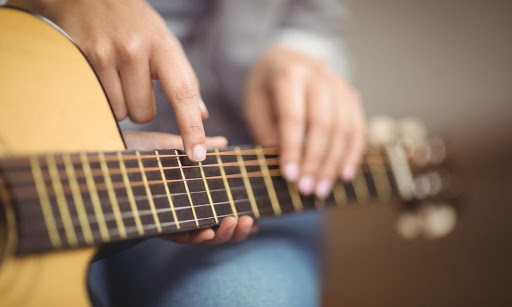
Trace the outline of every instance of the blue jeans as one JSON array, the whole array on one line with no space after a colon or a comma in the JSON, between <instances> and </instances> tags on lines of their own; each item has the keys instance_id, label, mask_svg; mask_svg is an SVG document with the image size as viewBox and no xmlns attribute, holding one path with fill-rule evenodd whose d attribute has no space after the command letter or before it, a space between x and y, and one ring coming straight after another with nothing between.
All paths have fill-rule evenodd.
<instances>
[{"instance_id":1,"label":"blue jeans","mask_svg":"<svg viewBox=\"0 0 512 307\"><path fill-rule=\"evenodd\" d=\"M181 245L158 238L149 239L129 249L92 264L89 273L89 286L94 305L101 306L283 306L319 306L321 244L320 233L322 217L316 212L259 221L260 231L243 242L214 245Z\"/></svg>"}]
</instances>

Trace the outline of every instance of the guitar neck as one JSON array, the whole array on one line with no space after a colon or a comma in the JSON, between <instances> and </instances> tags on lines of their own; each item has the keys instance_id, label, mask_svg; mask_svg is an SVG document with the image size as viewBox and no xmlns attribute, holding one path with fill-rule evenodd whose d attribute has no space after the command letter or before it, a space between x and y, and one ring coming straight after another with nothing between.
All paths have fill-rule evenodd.
<instances>
[{"instance_id":1,"label":"guitar neck","mask_svg":"<svg viewBox=\"0 0 512 307\"><path fill-rule=\"evenodd\" d=\"M16 221L17 253L22 254L58 249L66 249L191 230L218 225L224 217L248 215L256 219L330 207L341 207L351 203L367 203L371 201L387 201L398 196L394 175L384 151L372 149L364 157L362 165L353 181L336 183L330 196L324 199L300 195L295 184L288 183L280 176L278 148L235 148L209 151L204 163L192 163L182 151L174 150L83 153L64 153L0 159L0 190L5 209L11 208Z\"/></svg>"}]
</instances>

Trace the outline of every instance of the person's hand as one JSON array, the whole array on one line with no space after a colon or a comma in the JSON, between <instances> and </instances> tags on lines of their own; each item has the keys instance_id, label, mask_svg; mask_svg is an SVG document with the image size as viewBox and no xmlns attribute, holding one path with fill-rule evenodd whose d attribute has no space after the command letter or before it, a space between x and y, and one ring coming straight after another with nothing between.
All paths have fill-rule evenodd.
<instances>
[{"instance_id":1,"label":"person's hand","mask_svg":"<svg viewBox=\"0 0 512 307\"><path fill-rule=\"evenodd\" d=\"M222 220L219 226L215 231L211 228L163 236L165 238L180 243L222 243L230 241L240 241L246 239L248 235L257 231L258 227L250 216L241 216L238 220L233 217L227 217ZM128 149L146 150L175 149L183 149L181 137L177 135L153 132L125 132L123 135ZM227 140L223 137L208 137L205 139L207 148L223 148L227 146Z\"/></svg>"},{"instance_id":2,"label":"person's hand","mask_svg":"<svg viewBox=\"0 0 512 307\"><path fill-rule=\"evenodd\" d=\"M272 145L279 144L280 148L281 169L284 177L290 181L297 181L300 192L306 195L314 193L319 197L324 198L328 196L335 180L338 176L345 180L353 179L364 149L364 114L358 92L341 77L334 74L319 61L307 55L277 45L266 51L250 72L245 89L245 116L257 142L263 145Z\"/></svg>"},{"instance_id":3,"label":"person's hand","mask_svg":"<svg viewBox=\"0 0 512 307\"><path fill-rule=\"evenodd\" d=\"M152 82L152 78L160 80L163 89L174 110L187 154L191 160L202 161L205 157L205 134L202 122L208 115L200 96L198 81L178 39L170 33L164 20L144 0L103 0L99 1L83 0L10 0L7 4L27 9L50 19L66 31L84 52L101 80L118 121L129 116L134 122L143 123L153 119L156 111Z\"/></svg>"}]
</instances>

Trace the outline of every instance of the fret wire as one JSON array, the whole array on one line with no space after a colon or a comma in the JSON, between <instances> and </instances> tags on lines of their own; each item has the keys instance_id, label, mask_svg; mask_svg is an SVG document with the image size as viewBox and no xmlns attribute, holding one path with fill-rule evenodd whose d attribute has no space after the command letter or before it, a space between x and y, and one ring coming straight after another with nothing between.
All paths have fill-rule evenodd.
<instances>
[{"instance_id":1,"label":"fret wire","mask_svg":"<svg viewBox=\"0 0 512 307\"><path fill-rule=\"evenodd\" d=\"M382 154L376 155L370 155L366 154L365 157L367 162L362 166L369 165L373 165L377 163L387 165L389 164L382 158ZM271 165L278 165L279 158L266 158L267 164ZM245 161L246 165L256 166L259 165L257 160L252 160L248 161ZM131 173L140 171L138 167L133 167L129 168L126 168L126 172ZM228 162L224 163L224 167L237 167L236 162ZM119 169L111 169L110 172L111 175L116 175L120 174L121 170ZM159 169L155 167L148 167L150 168L145 168L146 172L159 171ZM91 170L93 175L102 175L101 170ZM218 164L203 164L203 167L218 167ZM5 159L10 161L8 163L15 162L24 162L25 160L16 160ZM127 159L128 155L122 153L125 161L132 161L132 159ZM176 157L176 155L160 155L161 158L168 157ZM149 159L156 156L149 156L143 159L144 155L140 155L142 160ZM183 168L197 168L198 166L191 165L189 166L183 166ZM117 162L115 158L105 160L108 162ZM177 167L164 167L164 170L173 169L177 169ZM100 162L93 159L88 158L90 162ZM75 175L83 175L78 169ZM23 174L23 171L19 171L18 174ZM224 155L220 151L221 156ZM237 155L236 154L228 154L231 155ZM186 156L184 155L177 155L180 156ZM61 175L65 173L63 171ZM31 172L29 170L28 174Z\"/></svg>"},{"instance_id":2,"label":"fret wire","mask_svg":"<svg viewBox=\"0 0 512 307\"><path fill-rule=\"evenodd\" d=\"M177 180L152 180L148 181L148 185L152 185L168 183L183 182L183 179L179 179ZM249 178L263 178L265 174L261 171L247 173ZM279 169L269 170L269 175L273 177L281 177L281 173ZM22 199L27 200L31 199L31 195L27 194L31 191L26 188L20 188L24 191ZM106 185L103 183L96 183L96 191L106 191ZM126 186L124 182L113 182L114 188L125 188ZM142 186L144 182L140 181L135 181L130 183L130 186L135 187ZM230 175L226 175L226 179L235 178L237 179L242 178L240 174L232 174ZM206 180L215 179L222 179L222 176L210 176L205 178ZM204 180L202 178L187 178L186 181ZM81 185L80 188L82 192L87 191L88 187Z\"/></svg>"},{"instance_id":3,"label":"fret wire","mask_svg":"<svg viewBox=\"0 0 512 307\"><path fill-rule=\"evenodd\" d=\"M126 172L126 168L121 152L117 152L117 156L123 180L130 206L138 232L141 235L145 234L144 233L140 217L139 218L138 210L134 197L130 182L128 176Z\"/></svg>"},{"instance_id":4,"label":"fret wire","mask_svg":"<svg viewBox=\"0 0 512 307\"><path fill-rule=\"evenodd\" d=\"M249 197L251 206L252 209L255 217L258 218L260 217L259 209L256 203L253 191L247 172L244 160L241 154L240 148L237 146L235 149L239 166L248 197Z\"/></svg>"},{"instance_id":5,"label":"fret wire","mask_svg":"<svg viewBox=\"0 0 512 307\"><path fill-rule=\"evenodd\" d=\"M297 184L293 183L287 181L288 190L291 198L292 199L292 203L295 209L295 211L300 212L304 210L301 198L296 185Z\"/></svg>"},{"instance_id":6,"label":"fret wire","mask_svg":"<svg viewBox=\"0 0 512 307\"><path fill-rule=\"evenodd\" d=\"M271 204L273 208L276 215L280 215L281 214L281 210L272 181L264 156L263 151L261 146L257 146L256 148L257 156L263 176L266 187L270 198Z\"/></svg>"},{"instance_id":7,"label":"fret wire","mask_svg":"<svg viewBox=\"0 0 512 307\"><path fill-rule=\"evenodd\" d=\"M100 162L100 166L102 171L108 195L115 219L119 234L121 238L126 238L126 231L124 223L121 217L120 209L117 197L115 193L115 189L114 189L106 160L103 152L98 153L98 158Z\"/></svg>"},{"instance_id":8,"label":"fret wire","mask_svg":"<svg viewBox=\"0 0 512 307\"><path fill-rule=\"evenodd\" d=\"M202 179L203 179L203 183L205 187L205 192L206 190L208 200L211 206L212 212L214 216L216 223L219 223L217 213L214 205L213 202L210 189L207 181L206 178L203 167L202 162L199 162L199 166Z\"/></svg>"},{"instance_id":9,"label":"fret wire","mask_svg":"<svg viewBox=\"0 0 512 307\"><path fill-rule=\"evenodd\" d=\"M140 216L146 216L154 213L150 210L140 210L139 212ZM113 214L107 213L105 217L107 221L113 221L114 219ZM168 212L172 209L168 208L163 208L161 209L157 209L158 213L164 212ZM249 202L249 198L240 199L234 200L236 203L241 202ZM227 204L230 201L223 201L214 203L214 206ZM123 218L130 218L134 216L127 212L123 214ZM188 205L183 207L178 207L174 210L187 210L189 209ZM91 216L91 225L97 222L94 217L95 216ZM127 229L132 228L136 228L136 226L126 226L127 233L131 232ZM182 220L181 223L193 222L196 220ZM246 214L250 214L253 212L250 210L244 212L239 215ZM197 207L206 206L211 206L208 202L207 204L201 204ZM168 222L166 223L161 223L161 225L168 225L175 222ZM233 216L231 213L226 215L219 215L219 217L229 216ZM207 218L197 218L200 220L211 219L211 217ZM143 229L147 229L147 225L143 225ZM157 227L153 224L150 225L153 228ZM262 197L257 197L258 200ZM57 229L63 229L58 227L57 227ZM273 212L273 209L270 210Z\"/></svg>"},{"instance_id":10,"label":"fret wire","mask_svg":"<svg viewBox=\"0 0 512 307\"><path fill-rule=\"evenodd\" d=\"M33 177L37 192L39 196L39 200L43 214L43 216L52 246L56 248L62 247L62 243L59 234L57 230L56 223L51 207L49 198L46 190L46 186L40 165L37 156L30 156L30 163Z\"/></svg>"},{"instance_id":11,"label":"fret wire","mask_svg":"<svg viewBox=\"0 0 512 307\"><path fill-rule=\"evenodd\" d=\"M219 167L223 183L226 189L226 193L234 216L238 219L238 214L237 210L233 201L233 199L229 185L225 171L222 162L220 155L218 155L219 151L216 149L214 150L217 155L216 158L219 165Z\"/></svg>"},{"instance_id":12,"label":"fret wire","mask_svg":"<svg viewBox=\"0 0 512 307\"><path fill-rule=\"evenodd\" d=\"M96 217L100 221L98 224L102 240L106 241L110 241L110 236L108 232L106 224L104 220L103 212L99 198L96 188L93 176L92 177L90 165L87 159L87 155L81 152L80 157L82 163L82 167L85 175L86 183L88 187L91 200Z\"/></svg>"},{"instance_id":13,"label":"fret wire","mask_svg":"<svg viewBox=\"0 0 512 307\"><path fill-rule=\"evenodd\" d=\"M352 182L353 185L356 198L359 204L364 205L365 205L367 201L369 198L369 192L367 184L365 179L364 176L361 171L358 171Z\"/></svg>"},{"instance_id":14,"label":"fret wire","mask_svg":"<svg viewBox=\"0 0 512 307\"><path fill-rule=\"evenodd\" d=\"M12 199L9 191L8 191L3 178L0 170L0 204L3 204L4 210L6 226L14 226L10 223L15 220L14 212L12 210ZM10 252L14 250L18 240L16 230L12 229L8 229L6 237L6 241L4 243L4 251Z\"/></svg>"},{"instance_id":15,"label":"fret wire","mask_svg":"<svg viewBox=\"0 0 512 307\"><path fill-rule=\"evenodd\" d=\"M344 207L347 201L347 197L345 189L342 183L338 183L334 185L333 192L335 201L338 207Z\"/></svg>"},{"instance_id":16,"label":"fret wire","mask_svg":"<svg viewBox=\"0 0 512 307\"><path fill-rule=\"evenodd\" d=\"M166 208L156 209L157 213L166 213L172 211L186 210L190 210L190 206L184 206L182 207L177 207L174 209ZM139 210L138 212L140 217L145 216L152 215L154 212L148 209L146 210ZM115 217L110 212L104 215L106 221L114 221ZM125 212L121 214L123 218L132 218L133 214L129 212ZM224 201L214 202L213 205L215 206L228 204L229 202L228 200ZM245 198L241 199L237 199L233 201L236 203L249 202L249 198ZM88 216L90 221L91 225L97 223L97 222L94 216ZM196 207L201 207L212 206L208 203L196 205ZM183 221L183 220L179 222L187 222L194 221L196 220ZM77 219L73 219L74 222L77 222ZM57 227L58 230L62 228ZM251 210L246 212L252 212ZM202 220L199 217L198 220ZM161 223L162 226L165 223ZM73 224L76 225L76 223ZM261 198L256 198L259 199Z\"/></svg>"},{"instance_id":17,"label":"fret wire","mask_svg":"<svg viewBox=\"0 0 512 307\"><path fill-rule=\"evenodd\" d=\"M167 183L179 183L185 181L182 179L177 180L152 180L148 181L148 184L151 185ZM260 170L259 172L252 172L248 173L248 178L263 178L263 174ZM279 177L282 175L278 169L269 170L269 175ZM106 185L99 182L96 186L96 191L106 191ZM124 182L113 182L114 188L126 188ZM130 183L131 186L134 187L142 186L144 182L140 181L135 181ZM233 174L225 176L229 179L234 178L238 179L242 176L239 174ZM222 176L210 176L205 178L206 180L215 179L222 179ZM188 178L184 180L187 181L204 180L201 178ZM81 190L87 191L88 188L86 184L85 186L80 186Z\"/></svg>"},{"instance_id":18,"label":"fret wire","mask_svg":"<svg viewBox=\"0 0 512 307\"><path fill-rule=\"evenodd\" d=\"M126 228L128 235L131 235L139 232L136 227L134 226L129 226ZM147 224L149 225L144 225L144 230L151 230L157 227L153 224ZM176 224L173 222L167 222L160 224L164 227L169 226L173 226ZM249 215L253 212L249 211L244 211L239 213L242 215ZM225 214L223 215L219 215L219 218L234 216L231 214ZM193 222L196 220L183 220L180 222L185 223L189 222ZM200 218L197 220L207 220L212 218ZM172 235L174 233L168 233Z\"/></svg>"},{"instance_id":19,"label":"fret wire","mask_svg":"<svg viewBox=\"0 0 512 307\"><path fill-rule=\"evenodd\" d=\"M176 221L176 226L178 230L180 229L180 225L174 208L174 204L167 184L167 180L165 175L164 168L163 170L161 159L159 154L156 150L155 153L160 171L161 176L164 183L163 183L166 194L172 213L175 223Z\"/></svg>"},{"instance_id":20,"label":"fret wire","mask_svg":"<svg viewBox=\"0 0 512 307\"><path fill-rule=\"evenodd\" d=\"M69 245L73 247L77 246L77 239L76 234L71 221L71 216L69 211L68 204L64 195L61 180L58 174L54 155L47 155L46 158L47 165L50 178L55 195L55 198L64 227L64 232Z\"/></svg>"},{"instance_id":21,"label":"fret wire","mask_svg":"<svg viewBox=\"0 0 512 307\"><path fill-rule=\"evenodd\" d=\"M391 197L391 186L388 178L386 174L386 168L381 165L375 164L377 165L369 165L369 172L374 181L378 197L382 200L389 200ZM383 161L381 157L374 157L374 159L379 159L379 161Z\"/></svg>"},{"instance_id":22,"label":"fret wire","mask_svg":"<svg viewBox=\"0 0 512 307\"><path fill-rule=\"evenodd\" d=\"M314 199L314 204L317 209L324 209L325 207L325 200L321 198L315 196Z\"/></svg>"},{"instance_id":23,"label":"fret wire","mask_svg":"<svg viewBox=\"0 0 512 307\"><path fill-rule=\"evenodd\" d=\"M278 158L265 158L268 166L274 166L279 165ZM249 160L244 162L246 166L259 166L259 162L256 158L256 160ZM223 163L223 167L239 167L238 162L227 162ZM131 173L140 172L139 167L134 167L130 168L125 168L126 173ZM110 169L109 173L112 175L116 175L121 174L121 168L117 169L113 168L115 169ZM156 167L149 167L145 169L146 173L149 172L156 172L160 169ZM102 171L98 169L99 170L92 169L91 171L92 175L103 175ZM370 166L375 166L376 162L368 162L362 165L363 169L365 167L370 168ZM218 167L218 164L203 164L203 168L212 167ZM16 174L18 178L20 177L25 178L24 171L18 171ZM190 165L192 166L183 166L183 169L192 169L199 168L199 166ZM84 175L82 171L78 170L76 172L77 178ZM163 167L164 170L169 170L178 169L178 167ZM382 162L383 165L376 165L381 168L385 168L385 162ZM65 176L66 175L64 171L60 172L60 174ZM16 181L16 183L24 183L24 181ZM377 158L372 158L373 161L378 160ZM124 159L124 161L132 161L128 159ZM367 158L368 161L371 158ZM106 160L107 162L112 160Z\"/></svg>"},{"instance_id":24,"label":"fret wire","mask_svg":"<svg viewBox=\"0 0 512 307\"><path fill-rule=\"evenodd\" d=\"M142 161L140 158L140 152L136 150L136 155L138 159L138 163L140 170L145 189L147 195L150 208L153 213L153 218L155 222L156 226L158 232L162 232L162 231L159 219L157 214L155 210L155 207L150 188L148 184L148 182Z\"/></svg>"},{"instance_id":25,"label":"fret wire","mask_svg":"<svg viewBox=\"0 0 512 307\"><path fill-rule=\"evenodd\" d=\"M90 244L94 243L91 229L87 218L87 214L85 210L85 206L81 194L79 186L71 159L70 154L64 153L62 157L64 163L65 169L69 183L72 194L72 196L80 223L82 231L83 236L86 243Z\"/></svg>"},{"instance_id":26,"label":"fret wire","mask_svg":"<svg viewBox=\"0 0 512 307\"><path fill-rule=\"evenodd\" d=\"M184 173L181 162L179 157L176 157L182 178L185 189L192 211L196 226L199 226L199 222L196 214L194 206L189 189L188 185L187 180ZM175 150L176 155L177 154L177 150Z\"/></svg>"}]
</instances>

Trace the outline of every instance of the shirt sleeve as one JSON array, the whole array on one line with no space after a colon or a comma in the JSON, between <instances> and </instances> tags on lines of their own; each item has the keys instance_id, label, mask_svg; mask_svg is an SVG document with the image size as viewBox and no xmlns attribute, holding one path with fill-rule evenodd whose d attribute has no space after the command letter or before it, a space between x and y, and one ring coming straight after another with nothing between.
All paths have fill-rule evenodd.
<instances>
[{"instance_id":1,"label":"shirt sleeve","mask_svg":"<svg viewBox=\"0 0 512 307\"><path fill-rule=\"evenodd\" d=\"M270 38L268 44L279 44L310 55L324 61L331 69L347 78L351 76L348 54L344 38L349 24L349 15L344 4L339 0L296 0L291 2L281 25L275 29Z\"/></svg>"}]
</instances>

